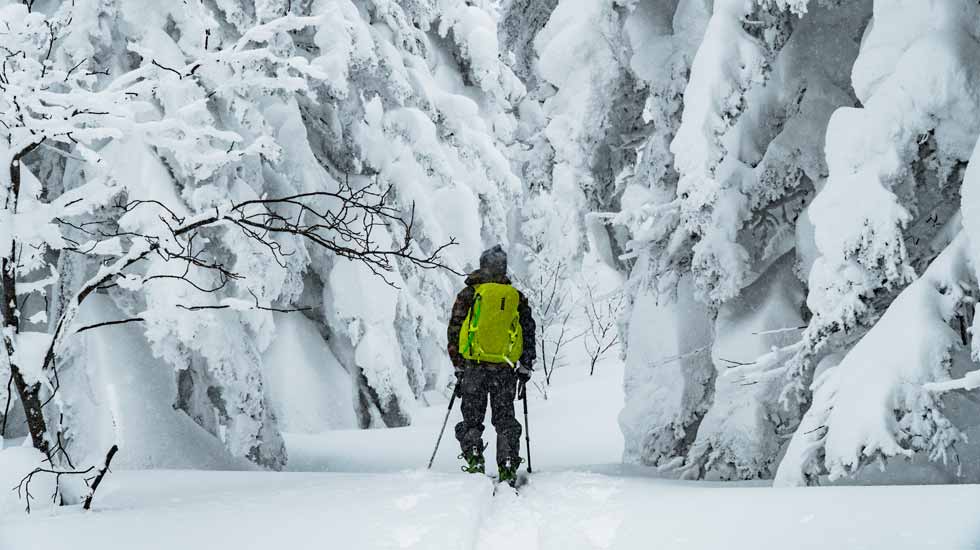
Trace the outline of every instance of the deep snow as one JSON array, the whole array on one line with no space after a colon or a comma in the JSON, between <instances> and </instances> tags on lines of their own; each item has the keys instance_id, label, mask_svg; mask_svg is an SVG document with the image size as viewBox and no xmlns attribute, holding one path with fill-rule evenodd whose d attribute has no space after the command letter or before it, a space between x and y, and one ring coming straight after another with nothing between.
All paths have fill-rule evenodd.
<instances>
[{"instance_id":1,"label":"deep snow","mask_svg":"<svg viewBox=\"0 0 980 550\"><path fill-rule=\"evenodd\" d=\"M265 473L159 471L151 472L116 472L94 514L67 509L56 516L10 517L0 522L0 547L7 549L236 549L376 549L399 548L430 549L704 549L976 549L980 536L975 504L980 493L976 486L795 488L723 487L716 485L575 472L561 472L536 474L519 497L502 490L493 498L488 479L460 474L413 472L375 474L313 473Z\"/></svg>"},{"instance_id":2,"label":"deep snow","mask_svg":"<svg viewBox=\"0 0 980 550\"><path fill-rule=\"evenodd\" d=\"M433 472L423 470L445 408L445 401L418 412L415 426L405 429L328 432L319 436L287 436L292 468L327 472L214 472L171 470L112 472L97 496L93 513L83 513L76 507L51 510L40 501L31 517L14 511L0 518L0 549L197 550L292 549L562 549L831 549L980 549L980 523L976 511L980 485L779 489L749 484L722 484L655 479L651 470L618 465L623 441L614 421L621 402L622 367L609 360L592 379L569 367L555 375L556 386L546 402L534 391L530 402L534 475L519 496L504 490L493 496L490 479L459 473L451 420Z\"/></svg>"}]
</instances>

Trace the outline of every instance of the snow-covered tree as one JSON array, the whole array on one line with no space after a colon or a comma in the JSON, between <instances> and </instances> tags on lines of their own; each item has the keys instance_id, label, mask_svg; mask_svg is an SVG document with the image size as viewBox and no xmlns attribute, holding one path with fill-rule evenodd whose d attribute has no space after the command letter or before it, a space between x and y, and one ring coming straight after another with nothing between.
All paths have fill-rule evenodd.
<instances>
[{"instance_id":1,"label":"snow-covered tree","mask_svg":"<svg viewBox=\"0 0 980 550\"><path fill-rule=\"evenodd\" d=\"M846 7L816 7L799 19L778 4L742 2L715 3L707 21L703 5L677 9L673 27L681 30L698 29L704 34L694 39L696 51L690 59L690 78L681 101L668 93L653 97L659 111L681 119L665 137L648 145L652 157L661 159L651 171L635 172L626 196L639 203L623 209L619 220L633 226L634 278L662 300L672 300L688 276L696 297L712 309L706 322L714 324L713 335L698 345L711 347L714 366L710 372L695 356L674 380L651 376L646 383L692 386L713 384L713 391L704 389L694 394L696 401L666 414L679 414L686 422L673 429L676 442L637 458L659 465L679 456L686 457L685 471L694 475L746 478L771 476L780 446L780 433L795 426L798 413L785 408L773 383L745 382L717 374L754 359L788 336L773 329L802 326L802 286L793 276L807 250L797 246L797 226L826 171L821 139L832 111L853 104L845 72L857 50L857 39L869 9L869 3L852 3ZM680 48L693 42L682 34L673 38ZM696 15L695 23L678 24L678 16ZM663 150L668 139L675 158L656 151Z\"/></svg>"},{"instance_id":2,"label":"snow-covered tree","mask_svg":"<svg viewBox=\"0 0 980 550\"><path fill-rule=\"evenodd\" d=\"M678 73L658 80L685 90L653 94L645 112L655 123L634 167L623 174L628 183L616 221L630 228L633 300L628 329L627 404L621 419L627 438L627 460L678 467L687 475L730 479L777 476L781 483L800 483L855 474L864 464L897 455L955 460L954 448L973 454L960 433L973 427L969 402L941 391L970 385L942 381L974 369L961 351L972 315L965 308L976 285L964 263L959 227L970 223L958 207L964 171L978 133L974 116L976 7L967 2L876 2L687 2L639 5L629 17L648 22L649 45L633 40L635 51L664 52L653 67ZM704 341L679 343L668 330L658 349L650 346L650 333L664 332L664 317L692 328ZM917 334L892 351L885 342L907 338L897 334ZM795 433L781 465L785 437ZM692 307L692 298L708 307L702 314ZM708 349L714 368L705 370ZM927 323L913 331L908 323Z\"/></svg>"},{"instance_id":3,"label":"snow-covered tree","mask_svg":"<svg viewBox=\"0 0 980 550\"><path fill-rule=\"evenodd\" d=\"M782 332L765 333L774 329L795 328L805 324L803 304L804 288L793 272L805 260L797 243L797 228L805 208L828 171L822 153L824 132L835 108L854 104L839 64L853 59L868 3L852 3L848 7L816 8L792 25L792 35L781 39L779 32L790 25L777 16L778 25L765 36L777 36L770 47L779 49L772 62L765 62L769 72L766 82L746 93L744 111L724 138L732 156L726 156L715 173L722 181L714 205L699 204L698 212L710 212L712 219L709 230L690 229L699 240L693 248L693 278L711 289L701 297L718 307L713 348L715 367L719 374L738 363L749 362L796 335ZM729 377L717 377L712 406L701 425L688 462L702 470L715 468L721 477L771 477L782 440L780 434L795 427L799 412L780 398L780 389L768 383L744 384ZM815 49L813 45L834 44L835 51L828 48ZM683 149L683 142L676 139L672 147Z\"/></svg>"},{"instance_id":4,"label":"snow-covered tree","mask_svg":"<svg viewBox=\"0 0 980 550\"><path fill-rule=\"evenodd\" d=\"M589 248L587 230L589 213L614 211L618 206L617 175L623 164L629 164L631 151L626 145L633 139L642 104L635 82L625 66L623 24L625 7L619 2L609 0L600 2L563 1L558 3L547 22L534 38L535 57L524 52L518 62L520 68L533 59L536 86L520 106L519 138L522 150L512 152L512 159L524 178L527 194L520 221L520 244L526 261L529 280L541 279L535 266L547 271L550 263L567 261L572 275L579 271L584 253ZM524 3L514 2L510 9L518 10ZM534 8L544 10L546 5Z\"/></svg>"},{"instance_id":5,"label":"snow-covered tree","mask_svg":"<svg viewBox=\"0 0 980 550\"><path fill-rule=\"evenodd\" d=\"M635 36L631 63L640 78L650 86L642 116L650 122L649 135L639 144L635 165L623 172L625 187L616 221L629 229L628 255L633 263L628 288L629 304L624 332L628 363L625 377L626 403L619 419L626 439L624 461L658 465L686 454L706 410L714 374L707 352L710 347L710 323L708 311L693 299L689 271L691 236L682 228L677 203L678 172L669 146L680 125L683 108L683 96L693 57L710 15L710 5L705 2L670 2L639 4L627 23Z\"/></svg>"},{"instance_id":6,"label":"snow-covered tree","mask_svg":"<svg viewBox=\"0 0 980 550\"><path fill-rule=\"evenodd\" d=\"M645 112L655 126L634 169L627 176L629 183L617 221L632 231L634 318L650 316L641 310L679 300L678 292L692 292L711 309L703 314L681 308L676 322L693 327L715 325L704 341L652 351L645 346L631 351L630 383L673 387L684 399L666 410L648 402L645 390L628 388L626 423L643 421L639 409L663 417L651 424L667 431L641 436L661 441L654 447L638 442L643 452L627 450L627 458L660 465L686 455L689 473L727 477L768 477L779 449L779 431L793 425L793 414L782 411L771 386L737 383L716 375L739 363L748 362L786 336L766 333L767 329L801 325L802 285L794 281L797 222L826 170L821 149L823 129L835 107L853 104L841 66L853 58L867 3L832 9L818 7L799 20L781 5L745 2L714 3L682 2L634 14L660 37L641 44L656 56L648 71L665 71L652 93ZM781 306L762 306L775 295L788 300ZM835 51L821 51L820 44L837 44ZM661 366L657 358L681 356ZM757 310L771 311L759 318Z\"/></svg>"},{"instance_id":7,"label":"snow-covered tree","mask_svg":"<svg viewBox=\"0 0 980 550\"><path fill-rule=\"evenodd\" d=\"M808 304L814 315L787 370L789 392L813 392L813 403L797 432L777 479L782 483L812 482L823 472L834 478L852 474L868 462L921 452L933 459L946 459L962 437L960 431L976 424L963 413L958 427L946 417L948 403L922 387L975 368L962 351L966 333L959 334L965 307L976 293L976 278L969 268L972 219L967 200L973 183L963 175L980 129L975 113L978 44L977 7L970 2L948 2L931 5L878 1L874 19L853 70L853 83L863 107L836 111L826 134L829 178L810 209L819 254L810 273ZM805 385L819 363L821 371L811 388ZM829 351L839 353L818 363Z\"/></svg>"}]
</instances>

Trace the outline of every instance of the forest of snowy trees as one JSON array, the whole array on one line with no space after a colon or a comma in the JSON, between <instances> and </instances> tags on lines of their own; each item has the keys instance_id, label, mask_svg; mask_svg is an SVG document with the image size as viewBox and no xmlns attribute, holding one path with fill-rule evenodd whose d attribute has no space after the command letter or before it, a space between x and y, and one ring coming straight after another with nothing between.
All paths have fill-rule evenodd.
<instances>
[{"instance_id":1,"label":"forest of snowy trees","mask_svg":"<svg viewBox=\"0 0 980 550\"><path fill-rule=\"evenodd\" d=\"M950 481L980 479L976 436L978 412L971 373L980 354L972 338L977 277L971 237L971 188L980 183L973 151L980 131L976 114L980 14L975 3L895 1L750 2L744 1L640 3L625 19L635 71L649 70L644 117L651 124L635 165L626 170L618 220L630 228L632 310L628 320L627 405L620 419L627 438L626 460L675 470L686 477L724 479L774 478L778 485L794 485L852 476L868 463L888 467L885 477L868 471L865 480Z\"/></svg>"},{"instance_id":2,"label":"forest of snowy trees","mask_svg":"<svg viewBox=\"0 0 980 550\"><path fill-rule=\"evenodd\" d=\"M624 460L690 479L770 479L783 486L856 478L869 482L980 482L980 342L973 340L980 253L980 64L980 5L968 0L319 0L0 0L0 154L3 351L0 358L0 440L24 438L57 467L98 464L113 443L126 447L115 463L131 468L284 468L289 460L282 434L411 425L415 411L453 383L444 332L453 298L484 248L503 242L517 283L543 318L536 385L546 393L572 314L589 323L587 349L606 352L621 340L626 366L623 413Z\"/></svg>"}]
</instances>

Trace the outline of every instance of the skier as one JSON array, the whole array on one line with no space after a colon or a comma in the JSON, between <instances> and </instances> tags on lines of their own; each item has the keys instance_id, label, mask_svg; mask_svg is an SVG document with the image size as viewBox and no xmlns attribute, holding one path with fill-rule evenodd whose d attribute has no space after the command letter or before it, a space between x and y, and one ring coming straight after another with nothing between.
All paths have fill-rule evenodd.
<instances>
[{"instance_id":1,"label":"skier","mask_svg":"<svg viewBox=\"0 0 980 550\"><path fill-rule=\"evenodd\" d=\"M499 244L481 254L479 268L466 278L466 287L457 295L448 326L448 353L455 368L457 380L456 391L462 401L463 420L454 428L462 451L460 456L467 464L461 469L470 473L483 473L485 469L483 434L488 395L491 409L491 420L497 435L498 480L515 484L518 467L522 461L519 455L522 426L516 419L513 403L517 395L522 395L530 378L535 357L535 323L525 297L512 286L507 274L507 254Z\"/></svg>"}]
</instances>

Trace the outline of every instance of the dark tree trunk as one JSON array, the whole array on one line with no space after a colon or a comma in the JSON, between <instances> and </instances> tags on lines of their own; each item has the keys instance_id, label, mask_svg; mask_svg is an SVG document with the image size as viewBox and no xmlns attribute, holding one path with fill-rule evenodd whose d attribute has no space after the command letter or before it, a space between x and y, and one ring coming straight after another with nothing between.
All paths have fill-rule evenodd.
<instances>
[{"instance_id":1,"label":"dark tree trunk","mask_svg":"<svg viewBox=\"0 0 980 550\"><path fill-rule=\"evenodd\" d=\"M24 409L29 431L34 447L43 453L47 458L51 459L51 451L47 436L47 427L43 414L40 392L41 386L40 381L29 385L23 375L20 367L13 362L16 336L19 332L19 319L17 310L16 273L16 242L14 238L9 249L0 261L0 284L2 284L3 298L0 307L4 330L3 337L6 352L10 361L10 367L13 381ZM6 211L12 215L16 210L21 181L20 172L22 160L36 145L18 152L14 157L9 167L10 175L10 189L8 189L4 206Z\"/></svg>"}]
</instances>

